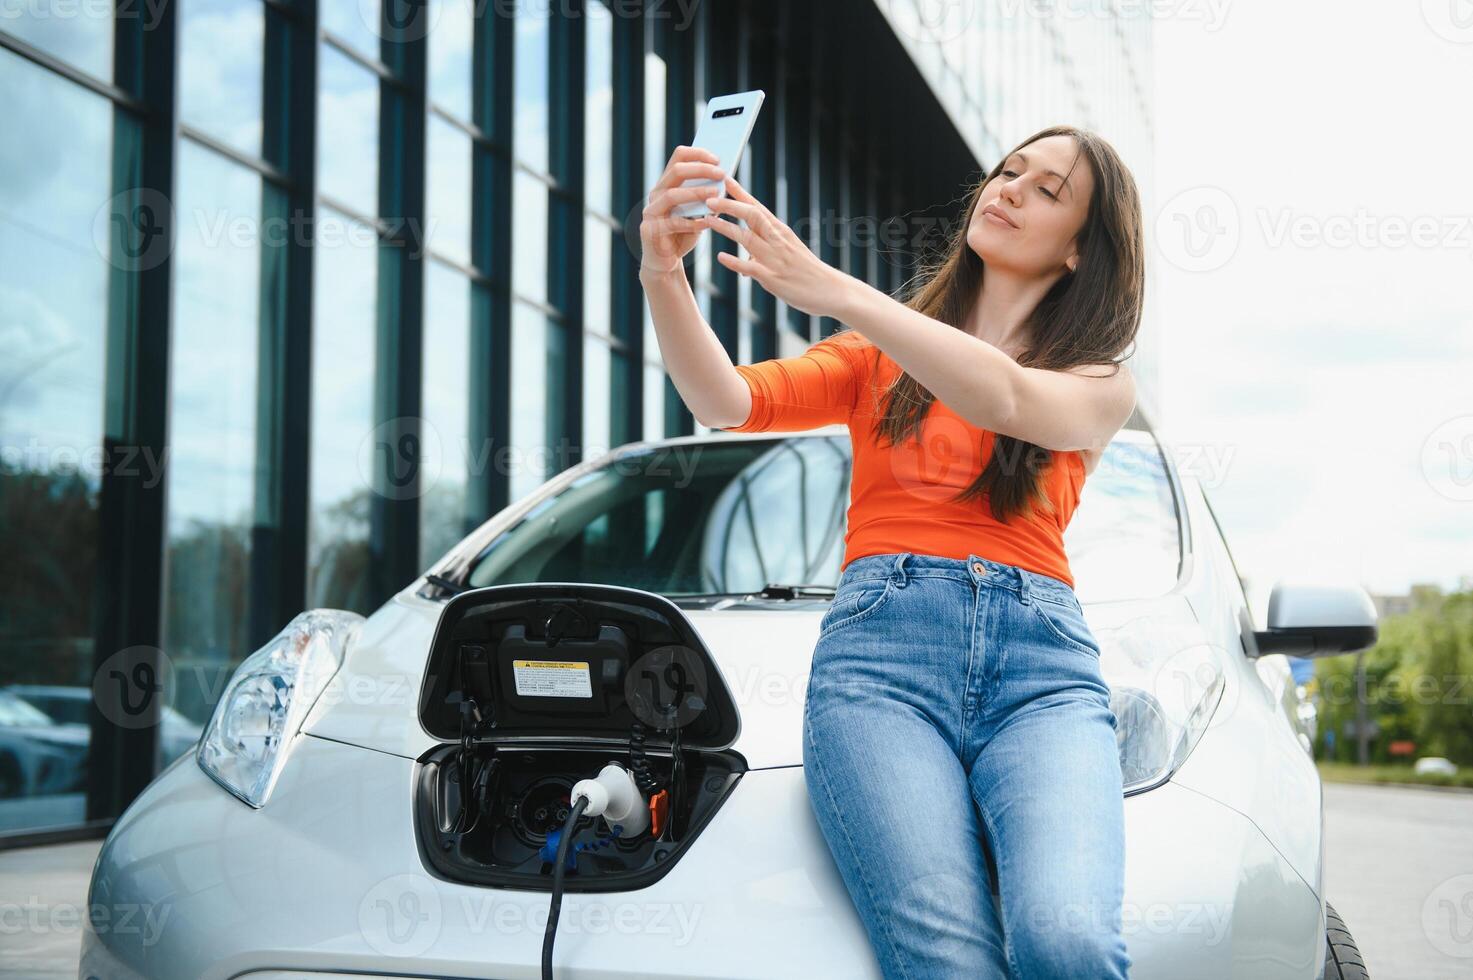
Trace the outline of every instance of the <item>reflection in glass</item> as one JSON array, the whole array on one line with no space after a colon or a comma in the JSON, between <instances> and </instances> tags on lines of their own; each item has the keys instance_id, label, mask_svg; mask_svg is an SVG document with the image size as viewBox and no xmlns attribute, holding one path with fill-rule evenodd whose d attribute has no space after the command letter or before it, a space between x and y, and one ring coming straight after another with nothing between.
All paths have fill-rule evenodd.
<instances>
[{"instance_id":1,"label":"reflection in glass","mask_svg":"<svg viewBox=\"0 0 1473 980\"><path fill-rule=\"evenodd\" d=\"M322 26L354 49L374 60L380 60L381 52L380 30L381 0L320 0L319 14Z\"/></svg>"},{"instance_id":2,"label":"reflection in glass","mask_svg":"<svg viewBox=\"0 0 1473 980\"><path fill-rule=\"evenodd\" d=\"M310 521L309 534L308 606L328 606L368 614L367 577L372 469L375 459L374 406L377 239L372 228L323 207L314 252Z\"/></svg>"},{"instance_id":3,"label":"reflection in glass","mask_svg":"<svg viewBox=\"0 0 1473 980\"><path fill-rule=\"evenodd\" d=\"M99 206L110 199L113 112L106 101L8 51L0 50L0 91L6 92L6 140L0 143L0 385L0 540L8 546L0 568L0 735L9 747L0 768L0 796L9 797L0 813L0 832L80 823L85 818L85 762L89 733L85 726L66 725L4 690L11 683L54 685L90 696L103 413L103 378L109 267L105 255L106 227L93 227ZM135 458L135 464L157 474L161 460ZM86 19L63 22L80 33L92 28ZM24 20L6 25L24 34Z\"/></svg>"},{"instance_id":4,"label":"reflection in glass","mask_svg":"<svg viewBox=\"0 0 1473 980\"><path fill-rule=\"evenodd\" d=\"M1155 597L1169 591L1176 584L1180 563L1181 534L1175 494L1171 486L1160 447L1149 433L1124 429L1114 437L1093 473L1086 476L1078 509L1065 531L1064 542L1081 602Z\"/></svg>"},{"instance_id":5,"label":"reflection in glass","mask_svg":"<svg viewBox=\"0 0 1473 980\"><path fill-rule=\"evenodd\" d=\"M666 65L662 58L650 50L645 56L645 97L644 114L645 136L645 191L646 195L658 180L669 160L671 150L666 147L665 129ZM647 301L642 303L643 348L647 359L643 369L643 438L662 438L665 434L665 373L658 355L660 348Z\"/></svg>"},{"instance_id":6,"label":"reflection in glass","mask_svg":"<svg viewBox=\"0 0 1473 980\"><path fill-rule=\"evenodd\" d=\"M540 302L547 301L548 216L549 198L547 185L524 170L516 169L513 181L513 225L514 247L512 257L512 276L514 289L520 296Z\"/></svg>"},{"instance_id":7,"label":"reflection in glass","mask_svg":"<svg viewBox=\"0 0 1473 980\"><path fill-rule=\"evenodd\" d=\"M190 0L179 8L181 39L179 96L181 120L252 156L261 154L265 7L257 0Z\"/></svg>"},{"instance_id":8,"label":"reflection in glass","mask_svg":"<svg viewBox=\"0 0 1473 980\"><path fill-rule=\"evenodd\" d=\"M568 447L563 437L565 430L562 408L565 399L563 366L566 362L565 331L559 324L550 323L540 311L517 302L513 306L511 349L512 388L511 395L512 452L508 460L511 499L518 500L568 464Z\"/></svg>"},{"instance_id":9,"label":"reflection in glass","mask_svg":"<svg viewBox=\"0 0 1473 980\"><path fill-rule=\"evenodd\" d=\"M612 429L613 365L607 337L611 331L610 282L613 240L611 227L599 218L589 215L584 218L584 330L587 335L584 342L583 427L585 457L608 447Z\"/></svg>"},{"instance_id":10,"label":"reflection in glass","mask_svg":"<svg viewBox=\"0 0 1473 980\"><path fill-rule=\"evenodd\" d=\"M547 172L549 164L548 143L549 54L548 5L543 3L517 4L514 54L515 76L514 152L517 159L536 171Z\"/></svg>"},{"instance_id":11,"label":"reflection in glass","mask_svg":"<svg viewBox=\"0 0 1473 980\"><path fill-rule=\"evenodd\" d=\"M466 277L436 261L427 265L423 368L423 417L425 421L421 434L426 462L422 474L420 520L420 566L426 569L467 532L467 483L470 461L480 459L469 447L470 383L470 282Z\"/></svg>"},{"instance_id":12,"label":"reflection in glass","mask_svg":"<svg viewBox=\"0 0 1473 980\"><path fill-rule=\"evenodd\" d=\"M432 28L427 37L429 89L431 101L437 106L462 120L471 121L472 103L472 66L474 33L477 28L473 21L475 10L481 5L477 0L435 0L430 13Z\"/></svg>"},{"instance_id":13,"label":"reflection in glass","mask_svg":"<svg viewBox=\"0 0 1473 980\"><path fill-rule=\"evenodd\" d=\"M517 581L580 581L628 586L670 595L759 590L767 583L824 584L836 582L843 551L850 462L848 438L826 436L718 442L621 454L618 461L587 474L562 493L544 503L492 543L487 554L471 571L470 584L477 587Z\"/></svg>"},{"instance_id":14,"label":"reflection in glass","mask_svg":"<svg viewBox=\"0 0 1473 980\"><path fill-rule=\"evenodd\" d=\"M669 595L758 591L767 583L834 585L840 577L852 465L850 437L806 434L737 441L725 439L622 453L539 506L487 546L485 556L470 572L470 584L476 587L518 581L581 581L629 586ZM1172 588L1179 567L1180 521L1159 448L1150 434L1127 429L1118 434L1087 483L1079 508L1066 532L1066 544L1082 602L1152 597Z\"/></svg>"},{"instance_id":15,"label":"reflection in glass","mask_svg":"<svg viewBox=\"0 0 1473 980\"><path fill-rule=\"evenodd\" d=\"M611 436L612 356L608 341L597 335L585 334L583 361L584 383L582 389L583 458L591 458L609 449Z\"/></svg>"},{"instance_id":16,"label":"reflection in glass","mask_svg":"<svg viewBox=\"0 0 1473 980\"><path fill-rule=\"evenodd\" d=\"M593 0L586 7L585 92L585 197L588 209L606 213L612 213L612 194L611 190L613 97L612 68L613 36L611 10L598 0Z\"/></svg>"},{"instance_id":17,"label":"reflection in glass","mask_svg":"<svg viewBox=\"0 0 1473 980\"><path fill-rule=\"evenodd\" d=\"M170 439L165 649L175 669L203 675L248 656L249 563L256 463L256 410L260 237L224 232L220 229L258 229L261 213L261 178L215 153L184 139L180 146L176 219L178 223L170 379ZM180 689L189 702L175 705L195 722L206 722L213 705L203 684Z\"/></svg>"},{"instance_id":18,"label":"reflection in glass","mask_svg":"<svg viewBox=\"0 0 1473 980\"><path fill-rule=\"evenodd\" d=\"M79 3L74 0L28 0L0 8L0 29L104 81L113 81L114 45L114 13L111 4Z\"/></svg>"},{"instance_id":19,"label":"reflection in glass","mask_svg":"<svg viewBox=\"0 0 1473 980\"><path fill-rule=\"evenodd\" d=\"M430 115L427 126L427 219L426 230L429 248L463 265L471 263L471 234L472 140L466 133L438 116Z\"/></svg>"},{"instance_id":20,"label":"reflection in glass","mask_svg":"<svg viewBox=\"0 0 1473 980\"><path fill-rule=\"evenodd\" d=\"M319 191L366 216L378 215L378 146L379 82L377 76L330 45L321 45L319 66L318 151L317 183Z\"/></svg>"}]
</instances>

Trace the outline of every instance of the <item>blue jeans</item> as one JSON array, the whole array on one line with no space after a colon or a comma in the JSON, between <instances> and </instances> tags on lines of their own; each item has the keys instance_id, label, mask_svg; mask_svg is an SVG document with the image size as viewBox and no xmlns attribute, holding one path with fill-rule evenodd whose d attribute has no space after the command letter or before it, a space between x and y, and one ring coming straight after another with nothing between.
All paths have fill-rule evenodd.
<instances>
[{"instance_id":1,"label":"blue jeans","mask_svg":"<svg viewBox=\"0 0 1473 980\"><path fill-rule=\"evenodd\" d=\"M1123 790L1113 712L1099 662L1100 650L1071 587L1061 580L973 555L964 560L908 552L856 558L845 568L815 649L804 708L804 765L811 806L887 978L1009 977L1021 980L1124 978L1131 964L1122 932L1124 869Z\"/></svg>"}]
</instances>

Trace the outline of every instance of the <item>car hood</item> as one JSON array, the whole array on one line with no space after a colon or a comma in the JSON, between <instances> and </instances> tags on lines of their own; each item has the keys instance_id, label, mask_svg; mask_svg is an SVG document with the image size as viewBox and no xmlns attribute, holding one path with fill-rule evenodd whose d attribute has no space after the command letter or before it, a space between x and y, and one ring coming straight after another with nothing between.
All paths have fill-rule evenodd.
<instances>
[{"instance_id":1,"label":"car hood","mask_svg":"<svg viewBox=\"0 0 1473 980\"><path fill-rule=\"evenodd\" d=\"M345 656L343 665L325 689L302 726L310 734L414 759L443 741L431 736L419 722L418 708L428 652L444 603L426 599L407 591L397 595L366 620ZM808 607L710 610L682 610L709 649L740 713L740 733L731 748L741 753L751 768L801 764L802 707L810 661L826 606L812 603Z\"/></svg>"},{"instance_id":2,"label":"car hood","mask_svg":"<svg viewBox=\"0 0 1473 980\"><path fill-rule=\"evenodd\" d=\"M709 610L682 609L710 651L739 711L740 732L730 748L742 754L751 769L801 765L803 704L811 660L827 605L817 603L787 607L760 606ZM304 722L304 733L414 759L443 742L427 733L419 720L418 709L429 649L444 603L419 597L410 587L391 599L364 622L344 661ZM1084 605L1092 628L1107 629L1144 615L1186 622L1195 619L1180 595L1157 599Z\"/></svg>"}]
</instances>

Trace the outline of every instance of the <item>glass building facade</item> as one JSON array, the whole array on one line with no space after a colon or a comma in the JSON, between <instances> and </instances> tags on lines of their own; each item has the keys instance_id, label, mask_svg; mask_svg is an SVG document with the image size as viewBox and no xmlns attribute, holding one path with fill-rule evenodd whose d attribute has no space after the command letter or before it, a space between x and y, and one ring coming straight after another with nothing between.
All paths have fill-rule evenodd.
<instances>
[{"instance_id":1,"label":"glass building facade","mask_svg":"<svg viewBox=\"0 0 1473 980\"><path fill-rule=\"evenodd\" d=\"M101 834L162 766L191 748L234 667L303 609L322 605L369 613L485 519L566 467L619 444L698 431L667 377L638 281L638 211L677 143L689 143L707 98L762 87L768 99L737 177L832 263L889 292L904 288L961 188L1005 148L1050 121L1087 124L1112 139L1149 190L1149 26L1115 18L1074 26L982 4L956 37L900 0L673 4L619 0L198 0L114 7L36 0L0 11L0 510L0 847ZM714 259L730 240L706 235L694 254L693 283L701 310L733 358L748 362L796 353L838 326L787 307Z\"/></svg>"}]
</instances>

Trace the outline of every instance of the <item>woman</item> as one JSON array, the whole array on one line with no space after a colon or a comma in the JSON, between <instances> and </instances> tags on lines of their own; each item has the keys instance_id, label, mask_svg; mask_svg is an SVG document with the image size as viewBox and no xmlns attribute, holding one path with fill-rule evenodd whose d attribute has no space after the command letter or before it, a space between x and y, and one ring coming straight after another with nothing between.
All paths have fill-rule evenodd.
<instances>
[{"instance_id":1,"label":"woman","mask_svg":"<svg viewBox=\"0 0 1473 980\"><path fill-rule=\"evenodd\" d=\"M1057 126L1035 134L1003 159L973 190L948 253L904 304L828 265L699 149L677 147L643 214L641 275L667 370L697 420L730 431L793 431L841 421L849 425L854 451L846 553L837 593L820 627L805 703L803 763L813 809L886 976L1126 977L1131 962L1122 934L1124 859L1122 775L1101 653L1076 597L1061 540L1086 478L1135 405L1134 380L1118 360L1139 329L1144 279L1140 202L1132 177L1110 145L1089 131ZM749 258L720 253L717 260L804 312L833 317L850 327L814 344L800 356L734 366L699 312L680 263L706 228L739 242ZM689 177L725 179L731 198L706 200L714 214L694 221L668 215L674 204L709 196L711 186L682 188Z\"/></svg>"}]
</instances>

